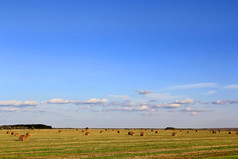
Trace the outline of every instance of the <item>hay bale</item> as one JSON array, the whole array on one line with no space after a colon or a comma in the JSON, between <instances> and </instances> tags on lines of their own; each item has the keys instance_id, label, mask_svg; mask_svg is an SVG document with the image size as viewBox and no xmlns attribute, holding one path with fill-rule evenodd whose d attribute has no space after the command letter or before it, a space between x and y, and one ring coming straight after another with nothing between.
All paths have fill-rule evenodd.
<instances>
[{"instance_id":1,"label":"hay bale","mask_svg":"<svg viewBox=\"0 0 238 159\"><path fill-rule=\"evenodd\" d=\"M16 132L11 132L11 135L15 135Z\"/></svg>"},{"instance_id":2,"label":"hay bale","mask_svg":"<svg viewBox=\"0 0 238 159\"><path fill-rule=\"evenodd\" d=\"M29 137L30 137L33 135L29 132L25 134Z\"/></svg>"},{"instance_id":3,"label":"hay bale","mask_svg":"<svg viewBox=\"0 0 238 159\"><path fill-rule=\"evenodd\" d=\"M141 132L140 136L145 136L145 132Z\"/></svg>"},{"instance_id":4,"label":"hay bale","mask_svg":"<svg viewBox=\"0 0 238 159\"><path fill-rule=\"evenodd\" d=\"M135 135L135 133L130 131L129 130L128 135L136 136Z\"/></svg>"},{"instance_id":5,"label":"hay bale","mask_svg":"<svg viewBox=\"0 0 238 159\"><path fill-rule=\"evenodd\" d=\"M119 131L118 129L117 133L121 133L120 129Z\"/></svg>"},{"instance_id":6,"label":"hay bale","mask_svg":"<svg viewBox=\"0 0 238 159\"><path fill-rule=\"evenodd\" d=\"M27 141L28 140L28 136L26 135L20 135L19 140L22 141Z\"/></svg>"},{"instance_id":7,"label":"hay bale","mask_svg":"<svg viewBox=\"0 0 238 159\"><path fill-rule=\"evenodd\" d=\"M151 132L154 132L153 128L152 130L151 128Z\"/></svg>"},{"instance_id":8,"label":"hay bale","mask_svg":"<svg viewBox=\"0 0 238 159\"><path fill-rule=\"evenodd\" d=\"M173 131L172 136L177 136L177 134L178 133L174 132Z\"/></svg>"},{"instance_id":9,"label":"hay bale","mask_svg":"<svg viewBox=\"0 0 238 159\"><path fill-rule=\"evenodd\" d=\"M19 133L15 133L14 136L19 136Z\"/></svg>"},{"instance_id":10,"label":"hay bale","mask_svg":"<svg viewBox=\"0 0 238 159\"><path fill-rule=\"evenodd\" d=\"M78 129L75 130L78 131Z\"/></svg>"},{"instance_id":11,"label":"hay bale","mask_svg":"<svg viewBox=\"0 0 238 159\"><path fill-rule=\"evenodd\" d=\"M195 130L195 132L198 132L198 130Z\"/></svg>"},{"instance_id":12,"label":"hay bale","mask_svg":"<svg viewBox=\"0 0 238 159\"><path fill-rule=\"evenodd\" d=\"M229 134L231 134L231 131L229 131Z\"/></svg>"},{"instance_id":13,"label":"hay bale","mask_svg":"<svg viewBox=\"0 0 238 159\"><path fill-rule=\"evenodd\" d=\"M235 133L238 134L238 131Z\"/></svg>"},{"instance_id":14,"label":"hay bale","mask_svg":"<svg viewBox=\"0 0 238 159\"><path fill-rule=\"evenodd\" d=\"M60 133L62 133L62 130L57 131Z\"/></svg>"},{"instance_id":15,"label":"hay bale","mask_svg":"<svg viewBox=\"0 0 238 159\"><path fill-rule=\"evenodd\" d=\"M155 131L156 134L160 133L158 132L160 131Z\"/></svg>"},{"instance_id":16,"label":"hay bale","mask_svg":"<svg viewBox=\"0 0 238 159\"><path fill-rule=\"evenodd\" d=\"M86 132L86 133L84 134L88 136L92 134L90 132Z\"/></svg>"},{"instance_id":17,"label":"hay bale","mask_svg":"<svg viewBox=\"0 0 238 159\"><path fill-rule=\"evenodd\" d=\"M104 133L105 132L101 130L100 133Z\"/></svg>"},{"instance_id":18,"label":"hay bale","mask_svg":"<svg viewBox=\"0 0 238 159\"><path fill-rule=\"evenodd\" d=\"M214 130L211 132L214 134L216 134L216 131Z\"/></svg>"},{"instance_id":19,"label":"hay bale","mask_svg":"<svg viewBox=\"0 0 238 159\"><path fill-rule=\"evenodd\" d=\"M190 133L188 130L187 133Z\"/></svg>"},{"instance_id":20,"label":"hay bale","mask_svg":"<svg viewBox=\"0 0 238 159\"><path fill-rule=\"evenodd\" d=\"M11 132L9 131L7 131L7 134L11 134Z\"/></svg>"},{"instance_id":21,"label":"hay bale","mask_svg":"<svg viewBox=\"0 0 238 159\"><path fill-rule=\"evenodd\" d=\"M86 131L84 130L80 131L83 133Z\"/></svg>"}]
</instances>

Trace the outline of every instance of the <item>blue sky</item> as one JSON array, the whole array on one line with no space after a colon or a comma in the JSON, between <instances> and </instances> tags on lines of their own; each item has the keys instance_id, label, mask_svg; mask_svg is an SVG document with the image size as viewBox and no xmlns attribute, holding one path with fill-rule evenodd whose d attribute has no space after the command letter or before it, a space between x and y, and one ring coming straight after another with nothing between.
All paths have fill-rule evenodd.
<instances>
[{"instance_id":1,"label":"blue sky","mask_svg":"<svg viewBox=\"0 0 238 159\"><path fill-rule=\"evenodd\" d=\"M150 0L111 1L107 0L95 1L53 0L47 1L37 0L33 1L27 0L0 0L0 119L0 124L41 123L59 127L157 127L161 128L169 126L180 127L237 127L238 99L238 62L238 29L238 2L234 0L227 1L223 0L166 1Z\"/></svg>"}]
</instances>

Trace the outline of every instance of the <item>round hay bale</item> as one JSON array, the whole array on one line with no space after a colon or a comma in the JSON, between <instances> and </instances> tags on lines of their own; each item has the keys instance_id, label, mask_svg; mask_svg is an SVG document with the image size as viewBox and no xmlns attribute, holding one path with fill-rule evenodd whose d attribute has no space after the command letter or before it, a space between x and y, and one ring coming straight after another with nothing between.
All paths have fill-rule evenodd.
<instances>
[{"instance_id":1,"label":"round hay bale","mask_svg":"<svg viewBox=\"0 0 238 159\"><path fill-rule=\"evenodd\" d=\"M62 133L62 130L57 131L60 133Z\"/></svg>"},{"instance_id":2,"label":"round hay bale","mask_svg":"<svg viewBox=\"0 0 238 159\"><path fill-rule=\"evenodd\" d=\"M130 131L129 130L128 135L131 135L132 132Z\"/></svg>"},{"instance_id":3,"label":"round hay bale","mask_svg":"<svg viewBox=\"0 0 238 159\"><path fill-rule=\"evenodd\" d=\"M216 131L214 130L211 132L214 134L216 134Z\"/></svg>"},{"instance_id":4,"label":"round hay bale","mask_svg":"<svg viewBox=\"0 0 238 159\"><path fill-rule=\"evenodd\" d=\"M158 132L160 131L155 131L156 134L160 133Z\"/></svg>"},{"instance_id":5,"label":"round hay bale","mask_svg":"<svg viewBox=\"0 0 238 159\"><path fill-rule=\"evenodd\" d=\"M86 131L84 130L80 131L83 133Z\"/></svg>"},{"instance_id":6,"label":"round hay bale","mask_svg":"<svg viewBox=\"0 0 238 159\"><path fill-rule=\"evenodd\" d=\"M230 130L229 133L230 134L232 134Z\"/></svg>"},{"instance_id":7,"label":"round hay bale","mask_svg":"<svg viewBox=\"0 0 238 159\"><path fill-rule=\"evenodd\" d=\"M172 135L173 136L177 136L177 133L173 132Z\"/></svg>"},{"instance_id":8,"label":"round hay bale","mask_svg":"<svg viewBox=\"0 0 238 159\"><path fill-rule=\"evenodd\" d=\"M7 134L11 134L11 132L9 131L7 131Z\"/></svg>"},{"instance_id":9,"label":"round hay bale","mask_svg":"<svg viewBox=\"0 0 238 159\"><path fill-rule=\"evenodd\" d=\"M92 134L90 132L86 132L86 133L84 134L88 136Z\"/></svg>"},{"instance_id":10,"label":"round hay bale","mask_svg":"<svg viewBox=\"0 0 238 159\"><path fill-rule=\"evenodd\" d=\"M105 132L101 130L100 133L104 133Z\"/></svg>"},{"instance_id":11,"label":"round hay bale","mask_svg":"<svg viewBox=\"0 0 238 159\"><path fill-rule=\"evenodd\" d=\"M14 136L19 136L19 133L15 133Z\"/></svg>"},{"instance_id":12,"label":"round hay bale","mask_svg":"<svg viewBox=\"0 0 238 159\"><path fill-rule=\"evenodd\" d=\"M188 130L187 133L190 133Z\"/></svg>"},{"instance_id":13,"label":"round hay bale","mask_svg":"<svg viewBox=\"0 0 238 159\"><path fill-rule=\"evenodd\" d=\"M11 135L15 135L16 132L11 132Z\"/></svg>"},{"instance_id":14,"label":"round hay bale","mask_svg":"<svg viewBox=\"0 0 238 159\"><path fill-rule=\"evenodd\" d=\"M238 131L235 133L238 134Z\"/></svg>"},{"instance_id":15,"label":"round hay bale","mask_svg":"<svg viewBox=\"0 0 238 159\"><path fill-rule=\"evenodd\" d=\"M78 129L75 130L78 131Z\"/></svg>"},{"instance_id":16,"label":"round hay bale","mask_svg":"<svg viewBox=\"0 0 238 159\"><path fill-rule=\"evenodd\" d=\"M135 136L135 132L132 132L131 135L134 136Z\"/></svg>"},{"instance_id":17,"label":"round hay bale","mask_svg":"<svg viewBox=\"0 0 238 159\"><path fill-rule=\"evenodd\" d=\"M140 136L145 136L145 132L141 132Z\"/></svg>"},{"instance_id":18,"label":"round hay bale","mask_svg":"<svg viewBox=\"0 0 238 159\"><path fill-rule=\"evenodd\" d=\"M121 133L120 129L119 131L118 129L117 133Z\"/></svg>"},{"instance_id":19,"label":"round hay bale","mask_svg":"<svg viewBox=\"0 0 238 159\"><path fill-rule=\"evenodd\" d=\"M198 132L198 130L195 130L195 132Z\"/></svg>"},{"instance_id":20,"label":"round hay bale","mask_svg":"<svg viewBox=\"0 0 238 159\"><path fill-rule=\"evenodd\" d=\"M153 128L152 130L151 128L151 132L154 132Z\"/></svg>"},{"instance_id":21,"label":"round hay bale","mask_svg":"<svg viewBox=\"0 0 238 159\"><path fill-rule=\"evenodd\" d=\"M19 140L22 141L27 141L28 140L28 136L26 135L20 135Z\"/></svg>"},{"instance_id":22,"label":"round hay bale","mask_svg":"<svg viewBox=\"0 0 238 159\"><path fill-rule=\"evenodd\" d=\"M25 134L29 137L30 137L33 135L29 132Z\"/></svg>"}]
</instances>

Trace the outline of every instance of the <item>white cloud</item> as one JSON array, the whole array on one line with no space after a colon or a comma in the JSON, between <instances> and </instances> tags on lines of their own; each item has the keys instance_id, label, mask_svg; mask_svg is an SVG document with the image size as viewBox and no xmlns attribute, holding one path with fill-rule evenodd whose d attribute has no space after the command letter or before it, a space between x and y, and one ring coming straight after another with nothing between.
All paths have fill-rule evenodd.
<instances>
[{"instance_id":1,"label":"white cloud","mask_svg":"<svg viewBox=\"0 0 238 159\"><path fill-rule=\"evenodd\" d=\"M182 100L176 100L175 103L178 104L194 104L194 99L190 98Z\"/></svg>"},{"instance_id":2,"label":"white cloud","mask_svg":"<svg viewBox=\"0 0 238 159\"><path fill-rule=\"evenodd\" d=\"M191 111L193 110L189 107L187 107L186 106L185 111Z\"/></svg>"},{"instance_id":3,"label":"white cloud","mask_svg":"<svg viewBox=\"0 0 238 159\"><path fill-rule=\"evenodd\" d=\"M0 111L8 112L12 112L20 110L18 109L20 108L10 107L2 107L1 106Z\"/></svg>"},{"instance_id":4,"label":"white cloud","mask_svg":"<svg viewBox=\"0 0 238 159\"><path fill-rule=\"evenodd\" d=\"M157 109L150 109L146 111L141 114L141 115L146 116L153 116L158 114L159 110Z\"/></svg>"},{"instance_id":5,"label":"white cloud","mask_svg":"<svg viewBox=\"0 0 238 159\"><path fill-rule=\"evenodd\" d=\"M180 110L183 112L188 112L192 114L193 115L197 115L198 112L209 112L213 110L199 109L193 109L189 107L185 107L187 108Z\"/></svg>"},{"instance_id":6,"label":"white cloud","mask_svg":"<svg viewBox=\"0 0 238 159\"><path fill-rule=\"evenodd\" d=\"M204 94L207 95L212 95L218 92L216 90L212 90Z\"/></svg>"},{"instance_id":7,"label":"white cloud","mask_svg":"<svg viewBox=\"0 0 238 159\"><path fill-rule=\"evenodd\" d=\"M192 115L197 115L197 112L191 112Z\"/></svg>"},{"instance_id":8,"label":"white cloud","mask_svg":"<svg viewBox=\"0 0 238 159\"><path fill-rule=\"evenodd\" d=\"M91 106L84 106L86 107L81 107L81 109L88 109L88 110L92 108Z\"/></svg>"},{"instance_id":9,"label":"white cloud","mask_svg":"<svg viewBox=\"0 0 238 159\"><path fill-rule=\"evenodd\" d=\"M165 103L167 104L163 104L161 105L165 108L177 108L181 106L181 104L175 103Z\"/></svg>"},{"instance_id":10,"label":"white cloud","mask_svg":"<svg viewBox=\"0 0 238 159\"><path fill-rule=\"evenodd\" d=\"M109 101L105 98L101 99L94 98L88 99L90 100L80 101L67 100L63 99L55 98L56 99L51 99L48 101L44 101L40 103L43 104L74 104L78 105L91 104L95 104L93 105L106 103Z\"/></svg>"},{"instance_id":11,"label":"white cloud","mask_svg":"<svg viewBox=\"0 0 238 159\"><path fill-rule=\"evenodd\" d=\"M226 89L230 89L228 90L232 89L230 90L234 89L238 89L238 85L228 85L221 88Z\"/></svg>"},{"instance_id":12,"label":"white cloud","mask_svg":"<svg viewBox=\"0 0 238 159\"><path fill-rule=\"evenodd\" d=\"M102 104L104 105L102 106L117 106L128 107L132 107L139 106L143 105L143 103L139 103L133 102L129 100L124 100L126 101L120 102L114 101Z\"/></svg>"},{"instance_id":13,"label":"white cloud","mask_svg":"<svg viewBox=\"0 0 238 159\"><path fill-rule=\"evenodd\" d=\"M225 104L229 102L230 101L224 100L225 101L217 100L211 103L214 104Z\"/></svg>"},{"instance_id":14,"label":"white cloud","mask_svg":"<svg viewBox=\"0 0 238 159\"><path fill-rule=\"evenodd\" d=\"M94 98L91 98L91 99L84 101L79 101L73 102L78 105L83 104L93 104L97 105L98 103L98 105L107 103L109 101L105 98L101 99Z\"/></svg>"},{"instance_id":15,"label":"white cloud","mask_svg":"<svg viewBox=\"0 0 238 159\"><path fill-rule=\"evenodd\" d=\"M144 105L140 107L139 106L138 110L148 110L148 106Z\"/></svg>"},{"instance_id":16,"label":"white cloud","mask_svg":"<svg viewBox=\"0 0 238 159\"><path fill-rule=\"evenodd\" d=\"M41 102L41 104L69 104L75 102L71 100L67 100L56 98L52 99L48 100L50 101L45 102Z\"/></svg>"},{"instance_id":17,"label":"white cloud","mask_svg":"<svg viewBox=\"0 0 238 159\"><path fill-rule=\"evenodd\" d=\"M177 108L181 106L181 104L173 103L163 103L161 104L157 104L153 106L156 108Z\"/></svg>"},{"instance_id":18,"label":"white cloud","mask_svg":"<svg viewBox=\"0 0 238 159\"><path fill-rule=\"evenodd\" d=\"M19 101L14 100L10 101L0 101L0 106L34 106L38 105L38 102L37 102L33 100L23 101Z\"/></svg>"},{"instance_id":19,"label":"white cloud","mask_svg":"<svg viewBox=\"0 0 238 159\"><path fill-rule=\"evenodd\" d=\"M182 100L176 100L175 102L169 103L154 104L153 107L160 108L177 108L182 106L180 105L189 104L193 104L194 103L194 99L190 98Z\"/></svg>"},{"instance_id":20,"label":"white cloud","mask_svg":"<svg viewBox=\"0 0 238 159\"><path fill-rule=\"evenodd\" d=\"M151 94L153 92L150 90L136 90L136 91L138 94L143 95Z\"/></svg>"},{"instance_id":21,"label":"white cloud","mask_svg":"<svg viewBox=\"0 0 238 159\"><path fill-rule=\"evenodd\" d=\"M126 107L128 106L122 107L115 107L113 108L114 107L110 108L104 109L104 111L145 111L149 109L148 106L144 105L137 107Z\"/></svg>"},{"instance_id":22,"label":"white cloud","mask_svg":"<svg viewBox=\"0 0 238 159\"><path fill-rule=\"evenodd\" d=\"M198 83L192 84L178 85L172 86L166 89L171 90L175 90L188 89L203 88L216 88L218 85L215 83L209 82L211 83Z\"/></svg>"}]
</instances>

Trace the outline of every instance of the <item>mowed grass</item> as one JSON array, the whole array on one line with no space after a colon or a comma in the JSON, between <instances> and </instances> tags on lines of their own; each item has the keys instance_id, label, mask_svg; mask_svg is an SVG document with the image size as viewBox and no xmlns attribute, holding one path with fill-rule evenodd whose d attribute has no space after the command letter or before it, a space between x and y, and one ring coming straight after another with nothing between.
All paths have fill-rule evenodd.
<instances>
[{"instance_id":1,"label":"mowed grass","mask_svg":"<svg viewBox=\"0 0 238 159\"><path fill-rule=\"evenodd\" d=\"M79 128L78 132L74 129L63 129L61 134L56 128L51 130L9 130L22 134L31 133L33 137L29 137L28 141L18 141L19 137L6 134L7 130L0 130L0 158L96 158L100 159L111 158L238 158L238 134L233 130L231 135L226 131L217 132L215 135L207 130L200 130L197 132L190 130L188 134L184 129L182 132L176 129L177 136L172 136L173 130L159 130L158 135L154 132L137 129L137 130L129 129L131 130L120 129L121 133L117 133L117 130L112 131L112 128L107 131L103 129L104 133L100 133L100 129L91 129L87 130L92 134L90 136L86 136ZM128 135L129 130L135 132L135 136ZM145 132L146 136L140 136L141 131Z\"/></svg>"}]
</instances>

